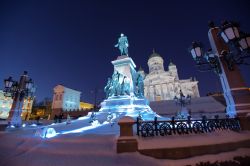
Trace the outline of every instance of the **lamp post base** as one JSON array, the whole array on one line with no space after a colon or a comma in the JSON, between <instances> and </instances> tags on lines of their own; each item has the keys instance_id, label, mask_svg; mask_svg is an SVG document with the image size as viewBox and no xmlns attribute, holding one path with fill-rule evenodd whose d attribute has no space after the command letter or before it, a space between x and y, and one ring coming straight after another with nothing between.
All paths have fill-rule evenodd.
<instances>
[{"instance_id":1,"label":"lamp post base","mask_svg":"<svg viewBox=\"0 0 250 166\"><path fill-rule=\"evenodd\" d=\"M15 110L12 114L10 112L10 115L8 119L8 125L11 126L17 127L21 127L22 123L21 114L20 115L19 111Z\"/></svg>"}]
</instances>

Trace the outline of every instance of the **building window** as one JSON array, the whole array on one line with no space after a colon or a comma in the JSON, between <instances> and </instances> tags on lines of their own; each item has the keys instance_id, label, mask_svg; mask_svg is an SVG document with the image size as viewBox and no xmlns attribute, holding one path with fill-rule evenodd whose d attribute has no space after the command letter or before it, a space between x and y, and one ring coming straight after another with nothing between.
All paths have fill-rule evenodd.
<instances>
[{"instance_id":1,"label":"building window","mask_svg":"<svg viewBox=\"0 0 250 166\"><path fill-rule=\"evenodd\" d=\"M62 94L60 94L60 100L62 100Z\"/></svg>"}]
</instances>

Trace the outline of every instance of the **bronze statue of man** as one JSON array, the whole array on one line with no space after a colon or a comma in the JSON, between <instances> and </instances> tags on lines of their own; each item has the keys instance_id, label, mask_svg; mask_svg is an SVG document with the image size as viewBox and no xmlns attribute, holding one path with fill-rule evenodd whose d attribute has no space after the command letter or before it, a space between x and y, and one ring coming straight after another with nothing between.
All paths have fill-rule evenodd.
<instances>
[{"instance_id":1,"label":"bronze statue of man","mask_svg":"<svg viewBox=\"0 0 250 166\"><path fill-rule=\"evenodd\" d=\"M125 35L121 33L119 40L118 38L118 43L114 46L117 47L118 47L121 53L121 55L127 55L128 57L128 46L129 48L128 40L126 36L123 36Z\"/></svg>"}]
</instances>

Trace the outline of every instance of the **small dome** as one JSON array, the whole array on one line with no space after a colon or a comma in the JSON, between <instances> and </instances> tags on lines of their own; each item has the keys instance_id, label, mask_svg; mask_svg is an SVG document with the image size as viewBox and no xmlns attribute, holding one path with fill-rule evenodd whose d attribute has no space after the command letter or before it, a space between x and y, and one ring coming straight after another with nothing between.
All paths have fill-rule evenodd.
<instances>
[{"instance_id":1,"label":"small dome","mask_svg":"<svg viewBox=\"0 0 250 166\"><path fill-rule=\"evenodd\" d=\"M170 59L169 67L170 66L176 66L172 61L172 59Z\"/></svg>"},{"instance_id":2,"label":"small dome","mask_svg":"<svg viewBox=\"0 0 250 166\"><path fill-rule=\"evenodd\" d=\"M157 54L153 48L153 52L149 57L149 59L155 57L161 57L158 53Z\"/></svg>"},{"instance_id":3,"label":"small dome","mask_svg":"<svg viewBox=\"0 0 250 166\"><path fill-rule=\"evenodd\" d=\"M140 66L138 71L144 71L142 67Z\"/></svg>"}]
</instances>

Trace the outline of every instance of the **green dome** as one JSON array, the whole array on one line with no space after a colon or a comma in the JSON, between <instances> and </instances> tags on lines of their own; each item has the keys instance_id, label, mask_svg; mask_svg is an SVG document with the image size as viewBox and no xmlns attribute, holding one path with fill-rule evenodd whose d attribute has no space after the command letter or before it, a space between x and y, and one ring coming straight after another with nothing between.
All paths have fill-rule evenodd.
<instances>
[{"instance_id":1,"label":"green dome","mask_svg":"<svg viewBox=\"0 0 250 166\"><path fill-rule=\"evenodd\" d=\"M153 48L153 52L149 57L149 59L155 57L161 57L158 53L157 54Z\"/></svg>"},{"instance_id":2,"label":"green dome","mask_svg":"<svg viewBox=\"0 0 250 166\"><path fill-rule=\"evenodd\" d=\"M140 66L138 71L144 71L142 67Z\"/></svg>"},{"instance_id":3,"label":"green dome","mask_svg":"<svg viewBox=\"0 0 250 166\"><path fill-rule=\"evenodd\" d=\"M175 65L172 61L172 59L170 59L169 67L170 66L175 66Z\"/></svg>"}]
</instances>

